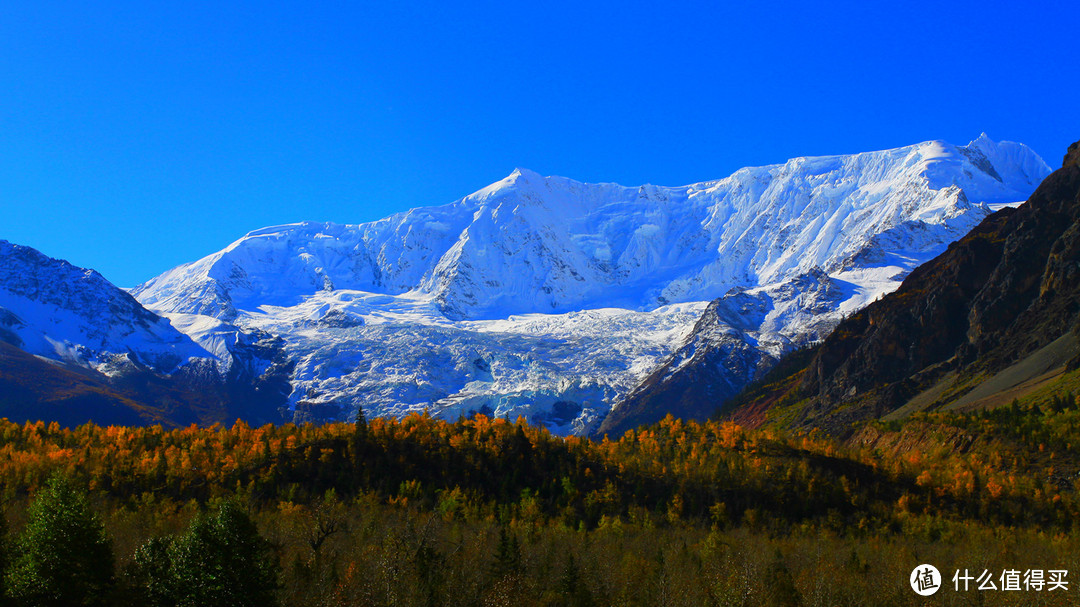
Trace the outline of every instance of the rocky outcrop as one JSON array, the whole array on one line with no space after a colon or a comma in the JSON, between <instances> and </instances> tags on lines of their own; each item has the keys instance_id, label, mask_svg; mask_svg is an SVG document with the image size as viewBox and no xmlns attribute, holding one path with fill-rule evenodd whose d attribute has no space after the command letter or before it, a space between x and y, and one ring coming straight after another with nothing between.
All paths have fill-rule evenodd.
<instances>
[{"instance_id":1,"label":"rocky outcrop","mask_svg":"<svg viewBox=\"0 0 1080 607\"><path fill-rule=\"evenodd\" d=\"M995 213L939 256L913 271L898 290L843 321L817 348L807 366L791 371L800 381L783 385L794 394L786 402L803 402L796 423L843 432L855 421L877 417L894 410L948 374L965 377L998 372L1076 328L1080 315L1080 163L1074 162L1079 145L1073 144L1062 168L1049 175L1024 205Z\"/></svg>"},{"instance_id":2,"label":"rocky outcrop","mask_svg":"<svg viewBox=\"0 0 1080 607\"><path fill-rule=\"evenodd\" d=\"M279 411L290 391L289 378L294 363L284 359L281 339L256 331L232 331L229 346L209 351L97 273L48 256L32 248L0 241L0 380L0 415L15 419L40 419L74 425L91 421L101 423L185 425L193 423L230 423L239 417L255 424L281 420Z\"/></svg>"}]
</instances>

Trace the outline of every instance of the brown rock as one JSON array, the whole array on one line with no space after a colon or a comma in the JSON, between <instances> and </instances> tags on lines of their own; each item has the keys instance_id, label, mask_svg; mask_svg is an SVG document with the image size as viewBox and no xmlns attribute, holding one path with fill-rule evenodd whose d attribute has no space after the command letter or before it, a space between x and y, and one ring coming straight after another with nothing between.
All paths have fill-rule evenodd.
<instances>
[{"instance_id":1,"label":"brown rock","mask_svg":"<svg viewBox=\"0 0 1080 607\"><path fill-rule=\"evenodd\" d=\"M1063 163L1063 167L1074 166L1080 166L1080 140L1070 145L1064 158Z\"/></svg>"}]
</instances>

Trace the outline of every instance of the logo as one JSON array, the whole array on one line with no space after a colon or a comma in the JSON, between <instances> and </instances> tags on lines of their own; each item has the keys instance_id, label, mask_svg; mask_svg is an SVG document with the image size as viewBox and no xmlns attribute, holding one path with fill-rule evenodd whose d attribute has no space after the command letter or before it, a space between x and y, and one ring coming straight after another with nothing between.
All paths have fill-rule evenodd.
<instances>
[{"instance_id":1,"label":"logo","mask_svg":"<svg viewBox=\"0 0 1080 607\"><path fill-rule=\"evenodd\" d=\"M923 564L916 567L912 572L910 578L910 584L913 590L918 594L922 596L929 596L935 594L941 586L942 579L939 570L934 566L927 564Z\"/></svg>"}]
</instances>

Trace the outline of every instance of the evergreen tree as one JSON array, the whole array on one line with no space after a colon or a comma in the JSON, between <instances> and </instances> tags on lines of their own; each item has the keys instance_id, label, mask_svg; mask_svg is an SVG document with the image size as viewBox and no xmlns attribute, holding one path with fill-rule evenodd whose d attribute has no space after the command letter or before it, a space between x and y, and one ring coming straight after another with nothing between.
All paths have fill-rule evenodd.
<instances>
[{"instance_id":1,"label":"evergreen tree","mask_svg":"<svg viewBox=\"0 0 1080 607\"><path fill-rule=\"evenodd\" d=\"M354 430L349 440L353 481L356 486L368 486L372 478L368 469L367 455L369 451L368 441L369 429L365 414L362 406L358 406L354 426Z\"/></svg>"},{"instance_id":2,"label":"evergreen tree","mask_svg":"<svg viewBox=\"0 0 1080 607\"><path fill-rule=\"evenodd\" d=\"M499 538L494 561L491 566L491 574L493 579L498 580L504 577L518 572L521 564L520 547L516 534L508 533L505 525L500 524L499 531Z\"/></svg>"},{"instance_id":3,"label":"evergreen tree","mask_svg":"<svg viewBox=\"0 0 1080 607\"><path fill-rule=\"evenodd\" d=\"M562 598L557 604L561 606L572 607L592 607L595 603L588 587L582 579L580 571L572 554L568 556L567 565L563 575L558 584L558 591Z\"/></svg>"},{"instance_id":4,"label":"evergreen tree","mask_svg":"<svg viewBox=\"0 0 1080 607\"><path fill-rule=\"evenodd\" d=\"M137 550L135 577L141 584L151 605L162 607L263 607L277 605L277 591L279 587L279 566L269 543L259 535L254 524L245 512L233 500L221 503L215 515L201 515L194 520L185 534L170 540L152 540Z\"/></svg>"},{"instance_id":5,"label":"evergreen tree","mask_svg":"<svg viewBox=\"0 0 1080 607\"><path fill-rule=\"evenodd\" d=\"M0 509L0 607L5 607L8 605L7 594L7 586L4 573L8 570L10 557L7 519L4 512Z\"/></svg>"},{"instance_id":6,"label":"evergreen tree","mask_svg":"<svg viewBox=\"0 0 1080 607\"><path fill-rule=\"evenodd\" d=\"M443 584L442 567L443 555L425 538L421 538L420 544L417 548L413 558L419 583L420 599L425 607L434 607L443 603L441 590Z\"/></svg>"},{"instance_id":7,"label":"evergreen tree","mask_svg":"<svg viewBox=\"0 0 1080 607\"><path fill-rule=\"evenodd\" d=\"M367 438L368 426L365 413L364 412L363 407L358 405L356 415L354 427L355 436L362 441Z\"/></svg>"},{"instance_id":8,"label":"evergreen tree","mask_svg":"<svg viewBox=\"0 0 1080 607\"><path fill-rule=\"evenodd\" d=\"M89 507L86 494L77 490L65 476L53 474L28 509L28 522L16 545L16 557L8 572L6 582L10 596L20 605L65 607L109 604L109 596L113 586L114 561L112 548L101 523Z\"/></svg>"},{"instance_id":9,"label":"evergreen tree","mask_svg":"<svg viewBox=\"0 0 1080 607\"><path fill-rule=\"evenodd\" d=\"M130 587L125 592L132 598L132 604L156 606L175 606L170 576L171 566L169 552L170 540L161 538L152 538L136 550L133 563L126 570Z\"/></svg>"},{"instance_id":10,"label":"evergreen tree","mask_svg":"<svg viewBox=\"0 0 1080 607\"><path fill-rule=\"evenodd\" d=\"M766 589L766 605L778 607L798 607L802 605L801 595L796 587L792 576L784 561L782 553L777 549L772 560L767 569L765 577Z\"/></svg>"}]
</instances>

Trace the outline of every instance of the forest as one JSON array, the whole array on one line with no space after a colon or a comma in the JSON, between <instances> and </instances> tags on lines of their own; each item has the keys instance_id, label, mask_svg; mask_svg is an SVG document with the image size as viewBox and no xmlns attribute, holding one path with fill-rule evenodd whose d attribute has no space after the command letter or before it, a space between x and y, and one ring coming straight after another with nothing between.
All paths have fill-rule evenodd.
<instances>
[{"instance_id":1,"label":"forest","mask_svg":"<svg viewBox=\"0 0 1080 607\"><path fill-rule=\"evenodd\" d=\"M948 583L954 569L1060 568L1078 572L1076 465L1070 438L1080 421L1076 398L1061 394L988 412L919 414L901 422L874 422L845 442L814 432L746 429L728 421L686 422L673 418L602 441L552 435L541 427L480 415L450 423L422 414L352 423L180 428L0 423L0 480L6 528L0 556L4 599L8 605L864 605L870 595L880 605L922 604L908 586L908 574L921 562L938 562ZM938 593L933 604L1028 604L1031 593L975 591ZM1043 604L1070 604L1068 592L1042 592Z\"/></svg>"}]
</instances>

